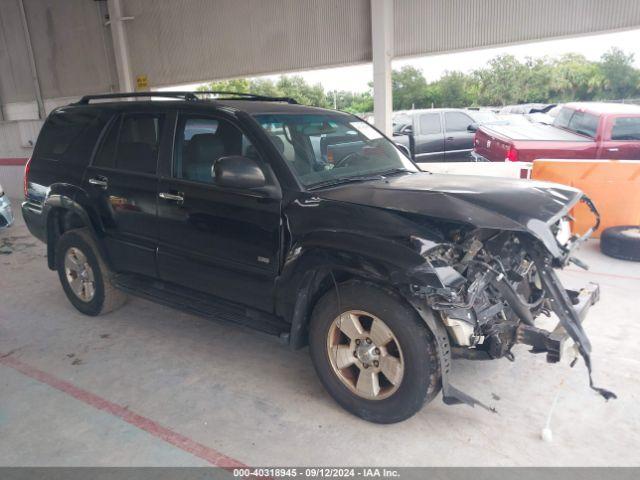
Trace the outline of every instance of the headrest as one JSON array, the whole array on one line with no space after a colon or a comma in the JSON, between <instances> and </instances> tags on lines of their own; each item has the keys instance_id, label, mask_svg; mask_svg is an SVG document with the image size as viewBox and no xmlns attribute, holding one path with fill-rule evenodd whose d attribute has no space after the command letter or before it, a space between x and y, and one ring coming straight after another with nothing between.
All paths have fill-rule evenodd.
<instances>
[{"instance_id":1,"label":"headrest","mask_svg":"<svg viewBox=\"0 0 640 480\"><path fill-rule=\"evenodd\" d=\"M225 154L225 149L224 144L221 138L214 134L206 133L202 134L197 134L192 137L188 145L187 154L185 158L185 162L198 163L206 163L210 164L219 157Z\"/></svg>"}]
</instances>

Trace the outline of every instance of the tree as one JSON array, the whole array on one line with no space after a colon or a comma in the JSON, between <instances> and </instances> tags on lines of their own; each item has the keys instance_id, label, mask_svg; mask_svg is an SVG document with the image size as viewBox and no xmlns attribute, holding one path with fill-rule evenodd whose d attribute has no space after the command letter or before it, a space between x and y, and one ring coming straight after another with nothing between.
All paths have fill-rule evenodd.
<instances>
[{"instance_id":1,"label":"tree","mask_svg":"<svg viewBox=\"0 0 640 480\"><path fill-rule=\"evenodd\" d=\"M427 83L421 71L415 67L405 66L399 71L392 71L393 109L398 110L428 107L426 94Z\"/></svg>"},{"instance_id":2,"label":"tree","mask_svg":"<svg viewBox=\"0 0 640 480\"><path fill-rule=\"evenodd\" d=\"M613 48L601 56L599 67L604 87L603 98L614 99L624 99L640 95L640 74L638 70L633 67L634 59L634 54L626 54L618 48Z\"/></svg>"},{"instance_id":3,"label":"tree","mask_svg":"<svg viewBox=\"0 0 640 480\"><path fill-rule=\"evenodd\" d=\"M225 91L243 93L248 93L251 89L251 81L247 79L242 78L240 79L227 80L212 82L204 86L199 87L197 90L200 91Z\"/></svg>"},{"instance_id":4,"label":"tree","mask_svg":"<svg viewBox=\"0 0 640 480\"><path fill-rule=\"evenodd\" d=\"M479 69L472 73L474 79L478 84L478 103L485 105L504 105L518 103L524 101L526 88L527 67L519 62L513 55L499 55L488 62L488 68Z\"/></svg>"},{"instance_id":5,"label":"tree","mask_svg":"<svg viewBox=\"0 0 640 480\"><path fill-rule=\"evenodd\" d=\"M441 79L437 82L437 86L435 90L437 93L437 104L440 106L446 106L455 108L466 107L473 103L473 99L470 94L470 83L466 75L460 72L449 72L447 71Z\"/></svg>"},{"instance_id":6,"label":"tree","mask_svg":"<svg viewBox=\"0 0 640 480\"><path fill-rule=\"evenodd\" d=\"M597 64L589 61L582 55L574 54L565 54L553 63L553 73L550 84L552 89L552 95L555 99L560 101L591 100L595 97L598 91L602 89L602 78Z\"/></svg>"},{"instance_id":7,"label":"tree","mask_svg":"<svg viewBox=\"0 0 640 480\"><path fill-rule=\"evenodd\" d=\"M522 63L512 55L499 55L489 61L487 66L468 73L448 71L439 79L433 82L427 82L421 70L410 66L392 72L393 110L438 107L496 106L519 103L552 103L581 100L616 99L640 97L640 71L634 67L634 56L615 48L602 55L599 62L589 61L583 55L567 54L555 59L544 57L535 59L527 57ZM217 90L273 96L292 97L300 103L315 106L334 108L360 114L373 111L372 83L368 92L358 93L338 90L326 92L320 84L310 85L301 76L282 76L276 81L265 79L238 79L213 82L200 90Z\"/></svg>"}]
</instances>

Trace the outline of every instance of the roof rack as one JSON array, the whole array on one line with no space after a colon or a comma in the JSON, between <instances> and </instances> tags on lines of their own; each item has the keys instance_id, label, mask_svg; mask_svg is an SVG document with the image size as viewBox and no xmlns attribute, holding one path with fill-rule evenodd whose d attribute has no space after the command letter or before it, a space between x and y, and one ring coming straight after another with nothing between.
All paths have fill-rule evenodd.
<instances>
[{"instance_id":1,"label":"roof rack","mask_svg":"<svg viewBox=\"0 0 640 480\"><path fill-rule=\"evenodd\" d=\"M196 91L192 92L180 91L156 91L152 92L137 92L115 93L91 95L83 96L79 101L74 104L79 105L88 104L93 100L101 100L125 98L148 98L152 97L169 98L176 98L188 101L195 101L199 100L198 95L225 95L231 97L230 99L243 100L284 102L294 104L298 103L295 99L288 97L275 97L227 91Z\"/></svg>"},{"instance_id":2,"label":"roof rack","mask_svg":"<svg viewBox=\"0 0 640 480\"><path fill-rule=\"evenodd\" d=\"M233 99L242 100L268 101L277 102L284 102L292 104L297 104L298 102L294 99L290 97L283 97L267 96L255 94L235 92L231 91L195 91L194 94L197 95L201 94L218 95L227 95L233 97L238 97Z\"/></svg>"},{"instance_id":3,"label":"roof rack","mask_svg":"<svg viewBox=\"0 0 640 480\"><path fill-rule=\"evenodd\" d=\"M92 95L83 96L76 104L87 104L92 100L114 99L123 98L134 98L138 97L145 98L153 97L170 98L177 98L191 101L199 99L193 92L170 92L137 92L115 93Z\"/></svg>"}]
</instances>

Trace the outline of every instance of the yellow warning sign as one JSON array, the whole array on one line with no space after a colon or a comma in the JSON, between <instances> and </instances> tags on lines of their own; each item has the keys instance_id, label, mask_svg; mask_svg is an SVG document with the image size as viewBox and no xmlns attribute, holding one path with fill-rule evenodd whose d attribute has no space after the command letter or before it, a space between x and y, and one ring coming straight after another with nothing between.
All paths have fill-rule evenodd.
<instances>
[{"instance_id":1,"label":"yellow warning sign","mask_svg":"<svg viewBox=\"0 0 640 480\"><path fill-rule=\"evenodd\" d=\"M147 91L149 90L148 77L145 75L140 75L136 77L136 91Z\"/></svg>"}]
</instances>

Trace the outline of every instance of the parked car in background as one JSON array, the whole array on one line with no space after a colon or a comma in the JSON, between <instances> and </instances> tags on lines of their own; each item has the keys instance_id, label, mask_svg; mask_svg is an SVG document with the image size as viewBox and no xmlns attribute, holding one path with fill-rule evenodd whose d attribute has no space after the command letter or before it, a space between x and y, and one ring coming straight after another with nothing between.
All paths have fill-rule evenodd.
<instances>
[{"instance_id":1,"label":"parked car in background","mask_svg":"<svg viewBox=\"0 0 640 480\"><path fill-rule=\"evenodd\" d=\"M525 124L493 125L484 124L476 131L473 156L480 161L521 161L528 162L542 158L567 159L640 159L640 106L624 104L584 102L566 104L559 111L552 125L536 123Z\"/></svg>"},{"instance_id":2,"label":"parked car in background","mask_svg":"<svg viewBox=\"0 0 640 480\"><path fill-rule=\"evenodd\" d=\"M542 113L546 113L558 105L556 104L530 103L526 103L526 104L508 105L501 108L498 112L500 114L523 114Z\"/></svg>"},{"instance_id":3,"label":"parked car in background","mask_svg":"<svg viewBox=\"0 0 640 480\"><path fill-rule=\"evenodd\" d=\"M503 107L497 111L499 119L508 120L509 124L518 123L525 123L524 120L537 123L552 124L561 106L556 104L531 104L511 105Z\"/></svg>"},{"instance_id":4,"label":"parked car in background","mask_svg":"<svg viewBox=\"0 0 640 480\"><path fill-rule=\"evenodd\" d=\"M2 185L0 185L0 228L8 227L12 225L14 218L10 203L8 198L3 189Z\"/></svg>"},{"instance_id":5,"label":"parked car in background","mask_svg":"<svg viewBox=\"0 0 640 480\"><path fill-rule=\"evenodd\" d=\"M480 125L498 123L502 121L490 110L439 108L437 109L423 109L397 112L393 118L393 133L395 142L406 147L415 162L472 161L471 153L475 132Z\"/></svg>"}]
</instances>

